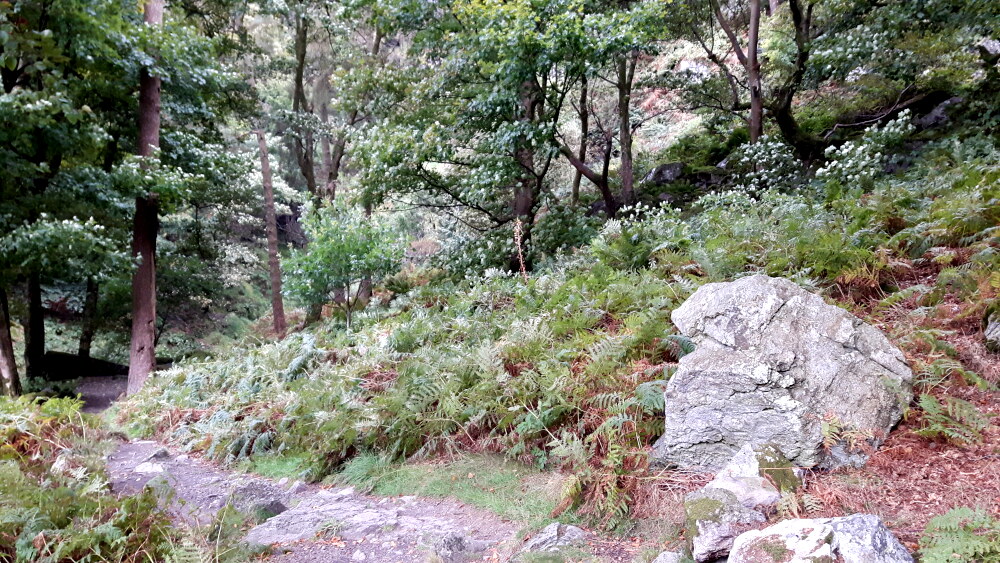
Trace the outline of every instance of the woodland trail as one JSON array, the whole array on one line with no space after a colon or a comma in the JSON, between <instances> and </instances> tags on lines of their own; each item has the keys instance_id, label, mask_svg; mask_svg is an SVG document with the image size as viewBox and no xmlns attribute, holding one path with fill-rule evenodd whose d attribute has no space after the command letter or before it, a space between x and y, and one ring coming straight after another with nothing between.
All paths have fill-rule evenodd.
<instances>
[{"instance_id":1,"label":"woodland trail","mask_svg":"<svg viewBox=\"0 0 1000 563\"><path fill-rule=\"evenodd\" d=\"M206 461L171 450L154 441L134 441L122 444L108 459L108 468L114 490L120 494L138 494L147 484L157 490L170 491L162 497L172 516L189 525L206 526L226 504L230 503L240 511L261 516L278 513L250 530L246 536L248 543L275 546L275 554L268 561L295 562L338 562L342 561L395 562L428 561L435 555L447 561L507 561L515 548L514 539L520 525L454 501L413 497L381 498L360 494L350 487L324 488L299 482L288 483L224 470Z\"/></svg>"},{"instance_id":2,"label":"woodland trail","mask_svg":"<svg viewBox=\"0 0 1000 563\"><path fill-rule=\"evenodd\" d=\"M210 525L227 504L262 521L246 533L247 543L273 546L273 554L266 559L284 563L341 562L404 563L428 561L451 563L474 561L508 561L515 558L524 541L517 537L524 524L503 519L493 513L450 499L424 498L415 496L379 497L360 493L351 487L326 487L285 479L279 480L228 470L202 458L184 453L156 441L140 440L122 443L108 458L107 467L113 490L120 495L136 494L148 486L157 491L163 506L177 522L194 528ZM87 412L98 413L108 408L125 390L125 379L117 377L85 377L78 388ZM631 550L621 542L589 535L602 553L593 560L631 561Z\"/></svg>"}]
</instances>

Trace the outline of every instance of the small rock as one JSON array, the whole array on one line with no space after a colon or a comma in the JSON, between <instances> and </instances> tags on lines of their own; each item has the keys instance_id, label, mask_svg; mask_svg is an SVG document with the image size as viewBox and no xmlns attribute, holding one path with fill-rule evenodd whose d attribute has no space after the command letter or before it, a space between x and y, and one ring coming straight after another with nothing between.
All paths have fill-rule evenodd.
<instances>
[{"instance_id":1,"label":"small rock","mask_svg":"<svg viewBox=\"0 0 1000 563\"><path fill-rule=\"evenodd\" d=\"M282 477L277 481L277 485L280 487L284 487L289 481L290 480L286 477Z\"/></svg>"},{"instance_id":2,"label":"small rock","mask_svg":"<svg viewBox=\"0 0 1000 563\"><path fill-rule=\"evenodd\" d=\"M297 480L289 487L288 492L291 494L296 494L306 490L307 486L302 480Z\"/></svg>"},{"instance_id":3,"label":"small rock","mask_svg":"<svg viewBox=\"0 0 1000 563\"><path fill-rule=\"evenodd\" d=\"M161 473L165 470L161 464L150 462L144 462L135 467L134 472L142 474L156 474Z\"/></svg>"},{"instance_id":4,"label":"small rock","mask_svg":"<svg viewBox=\"0 0 1000 563\"><path fill-rule=\"evenodd\" d=\"M159 449L147 457L144 461L161 460L170 459L170 452L165 448L159 448Z\"/></svg>"},{"instance_id":5,"label":"small rock","mask_svg":"<svg viewBox=\"0 0 1000 563\"><path fill-rule=\"evenodd\" d=\"M761 530L748 531L737 538L729 556L729 563L755 563L768 560L781 561L787 563L811 563L817 561L836 561L874 563L913 563L913 558L876 515L856 514L851 516L836 518L787 520Z\"/></svg>"},{"instance_id":6,"label":"small rock","mask_svg":"<svg viewBox=\"0 0 1000 563\"><path fill-rule=\"evenodd\" d=\"M995 310L991 311L984 320L984 337L986 348L990 351L996 353L1000 353L1000 304L994 306Z\"/></svg>"},{"instance_id":7,"label":"small rock","mask_svg":"<svg viewBox=\"0 0 1000 563\"><path fill-rule=\"evenodd\" d=\"M180 462L187 461L190 457L186 454L180 454L182 455L178 455L175 459L175 461Z\"/></svg>"},{"instance_id":8,"label":"small rock","mask_svg":"<svg viewBox=\"0 0 1000 563\"><path fill-rule=\"evenodd\" d=\"M585 540L587 533L582 529L575 526L556 523L552 523L545 527L532 537L523 547L521 552L553 552L557 551L562 547L574 545L581 543Z\"/></svg>"},{"instance_id":9,"label":"small rock","mask_svg":"<svg viewBox=\"0 0 1000 563\"><path fill-rule=\"evenodd\" d=\"M692 558L699 563L715 560L727 554L738 536L758 523L767 521L765 517L760 511L748 508L729 490L718 488L705 488L686 496L684 505L686 518L685 526Z\"/></svg>"},{"instance_id":10,"label":"small rock","mask_svg":"<svg viewBox=\"0 0 1000 563\"><path fill-rule=\"evenodd\" d=\"M449 534L436 543L434 550L443 563L457 563L464 562L469 554L479 553L485 550L490 542L486 542L473 540L460 534Z\"/></svg>"},{"instance_id":11,"label":"small rock","mask_svg":"<svg viewBox=\"0 0 1000 563\"><path fill-rule=\"evenodd\" d=\"M658 555L651 563L681 563L683 560L683 555L679 552L665 551Z\"/></svg>"},{"instance_id":12,"label":"small rock","mask_svg":"<svg viewBox=\"0 0 1000 563\"><path fill-rule=\"evenodd\" d=\"M352 555L351 557L352 561L365 561L367 557L365 553L360 550L356 550Z\"/></svg>"}]
</instances>

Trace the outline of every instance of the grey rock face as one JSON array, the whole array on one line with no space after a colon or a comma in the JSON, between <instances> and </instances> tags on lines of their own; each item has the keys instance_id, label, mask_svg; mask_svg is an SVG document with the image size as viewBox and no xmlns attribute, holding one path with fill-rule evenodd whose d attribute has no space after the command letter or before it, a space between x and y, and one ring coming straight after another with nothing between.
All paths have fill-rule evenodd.
<instances>
[{"instance_id":1,"label":"grey rock face","mask_svg":"<svg viewBox=\"0 0 1000 563\"><path fill-rule=\"evenodd\" d=\"M989 315L986 320L984 331L985 344L988 350L995 353L1000 353L1000 309Z\"/></svg>"},{"instance_id":2,"label":"grey rock face","mask_svg":"<svg viewBox=\"0 0 1000 563\"><path fill-rule=\"evenodd\" d=\"M522 548L521 552L553 552L558 551L562 547L574 545L581 543L586 539L587 533L582 529L575 526L556 523L553 523L546 526L531 538Z\"/></svg>"},{"instance_id":3,"label":"grey rock face","mask_svg":"<svg viewBox=\"0 0 1000 563\"><path fill-rule=\"evenodd\" d=\"M642 182L646 184L657 186L668 184L677 180L683 175L684 165L682 162L676 162L658 165L654 168L643 178Z\"/></svg>"},{"instance_id":4,"label":"grey rock face","mask_svg":"<svg viewBox=\"0 0 1000 563\"><path fill-rule=\"evenodd\" d=\"M772 453L773 447L763 446L756 447L751 444L746 444L737 453L717 474L715 478L703 488L725 489L734 494L738 501L750 510L759 507L770 507L780 502L781 492L775 483L782 483L785 477L797 482L790 469L786 469L789 462L781 459L780 454ZM788 488L795 489L796 483L788 483ZM759 453L755 449L769 450L765 453ZM761 463L762 459L775 461Z\"/></svg>"},{"instance_id":5,"label":"grey rock face","mask_svg":"<svg viewBox=\"0 0 1000 563\"><path fill-rule=\"evenodd\" d=\"M685 499L686 530L692 558L699 563L715 560L728 554L738 536L760 522L766 522L766 517L760 511L746 507L733 493L725 489L707 487L688 495Z\"/></svg>"},{"instance_id":6,"label":"grey rock face","mask_svg":"<svg viewBox=\"0 0 1000 563\"><path fill-rule=\"evenodd\" d=\"M729 563L755 563L766 560L778 560L788 563L812 563L816 561L843 561L847 563L913 563L913 558L876 515L857 514L840 518L787 520L761 530L753 530L740 535L734 543L729 558Z\"/></svg>"},{"instance_id":7,"label":"grey rock face","mask_svg":"<svg viewBox=\"0 0 1000 563\"><path fill-rule=\"evenodd\" d=\"M659 554L651 563L681 563L683 560L683 556L681 553L677 552L666 551Z\"/></svg>"},{"instance_id":8,"label":"grey rock face","mask_svg":"<svg viewBox=\"0 0 1000 563\"><path fill-rule=\"evenodd\" d=\"M794 465L830 467L864 460L863 456L829 456L823 448L822 422L825 417L835 419L846 429L865 433L876 447L899 420L911 396L913 375L902 354L882 333L842 309L826 304L823 299L784 279L757 275L726 283L704 285L671 315L675 325L698 345L695 351L682 358L678 371L666 385L665 431L653 450L658 461L685 467L718 470L745 444L772 444Z\"/></svg>"}]
</instances>

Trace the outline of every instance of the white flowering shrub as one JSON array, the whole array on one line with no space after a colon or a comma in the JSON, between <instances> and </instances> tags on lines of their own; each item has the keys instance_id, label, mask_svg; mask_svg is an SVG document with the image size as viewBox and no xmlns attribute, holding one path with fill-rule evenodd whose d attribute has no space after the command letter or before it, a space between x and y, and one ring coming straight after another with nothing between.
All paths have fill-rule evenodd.
<instances>
[{"instance_id":1,"label":"white flowering shrub","mask_svg":"<svg viewBox=\"0 0 1000 563\"><path fill-rule=\"evenodd\" d=\"M742 145L731 155L730 160L736 181L736 189L755 194L769 189L790 190L800 185L803 177L803 168L801 162L795 157L792 147L780 140L764 135L755 143Z\"/></svg>"},{"instance_id":2,"label":"white flowering shrub","mask_svg":"<svg viewBox=\"0 0 1000 563\"><path fill-rule=\"evenodd\" d=\"M882 170L887 149L897 145L913 130L909 109L901 111L898 116L881 128L876 125L868 128L862 137L839 146L829 146L825 152L827 163L816 172L816 178L828 184L834 183L847 188L858 186L869 189L872 181Z\"/></svg>"}]
</instances>

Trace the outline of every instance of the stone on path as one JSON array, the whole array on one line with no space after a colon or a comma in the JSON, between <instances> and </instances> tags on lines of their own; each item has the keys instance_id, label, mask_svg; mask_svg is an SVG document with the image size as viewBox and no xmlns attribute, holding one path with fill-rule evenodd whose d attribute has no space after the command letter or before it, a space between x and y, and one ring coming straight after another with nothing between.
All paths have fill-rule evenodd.
<instances>
[{"instance_id":1,"label":"stone on path","mask_svg":"<svg viewBox=\"0 0 1000 563\"><path fill-rule=\"evenodd\" d=\"M154 474L161 473L165 470L162 465L158 463L148 462L144 462L135 467L134 472L142 474Z\"/></svg>"},{"instance_id":2,"label":"stone on path","mask_svg":"<svg viewBox=\"0 0 1000 563\"><path fill-rule=\"evenodd\" d=\"M583 543L587 536L587 532L580 528L575 526L557 523L553 523L546 526L532 537L521 549L521 553L536 552L555 552L564 547L576 545Z\"/></svg>"},{"instance_id":3,"label":"stone on path","mask_svg":"<svg viewBox=\"0 0 1000 563\"><path fill-rule=\"evenodd\" d=\"M696 350L682 358L677 372L668 382L665 395L665 431L654 447L654 457L662 463L711 470L722 468L743 445L771 443L796 466L829 468L864 462L865 455L847 447L852 438L876 447L899 420L911 396L913 375L902 354L881 332L842 309L784 279L755 275L732 282L705 284L672 314L672 320L682 333L696 342ZM841 428L832 448L824 448L823 421Z\"/></svg>"},{"instance_id":4,"label":"stone on path","mask_svg":"<svg viewBox=\"0 0 1000 563\"><path fill-rule=\"evenodd\" d=\"M681 563L683 560L683 555L679 552L666 551L659 554L651 563Z\"/></svg>"},{"instance_id":5,"label":"stone on path","mask_svg":"<svg viewBox=\"0 0 1000 563\"><path fill-rule=\"evenodd\" d=\"M876 515L856 514L838 518L787 520L761 530L748 531L737 538L728 559L729 563L758 563L762 561L779 561L783 563L814 563L818 561L843 561L847 563L912 563L914 559Z\"/></svg>"}]
</instances>

